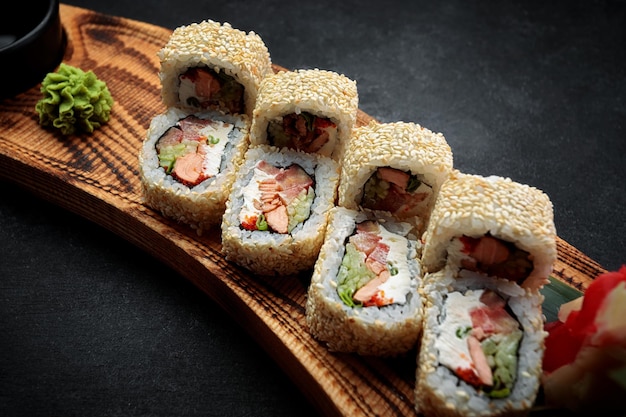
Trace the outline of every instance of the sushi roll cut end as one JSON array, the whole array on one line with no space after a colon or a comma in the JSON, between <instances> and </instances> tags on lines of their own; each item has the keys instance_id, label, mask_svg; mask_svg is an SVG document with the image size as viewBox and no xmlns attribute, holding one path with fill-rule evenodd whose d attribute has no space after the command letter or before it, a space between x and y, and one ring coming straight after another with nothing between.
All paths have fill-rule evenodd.
<instances>
[{"instance_id":1,"label":"sushi roll cut end","mask_svg":"<svg viewBox=\"0 0 626 417\"><path fill-rule=\"evenodd\" d=\"M546 333L543 328L544 321L541 309L543 297L536 294L526 292L495 279L476 278L458 279L451 270L445 269L427 278L426 291L428 299L424 313L424 325L417 362L415 393L416 411L422 415L464 416L468 415L501 416L521 416L528 415L536 400L539 390Z\"/></svg>"},{"instance_id":2,"label":"sushi roll cut end","mask_svg":"<svg viewBox=\"0 0 626 417\"><path fill-rule=\"evenodd\" d=\"M261 82L253 115L253 121L251 129L251 145L263 144L318 154L339 161L343 150L350 138L352 129L356 122L358 107L358 94L356 82L341 74L327 70L310 69L306 70L282 71L267 77Z\"/></svg>"},{"instance_id":3,"label":"sushi roll cut end","mask_svg":"<svg viewBox=\"0 0 626 417\"><path fill-rule=\"evenodd\" d=\"M416 345L422 325L422 298L418 289L421 284L421 271L417 256L418 242L408 239L407 235L411 228L408 224L396 222L390 218L373 217L368 213L336 207L331 210L326 236L314 269L307 295L306 310L307 326L313 337L322 342L332 351L349 352L371 356L395 356L406 353Z\"/></svg>"},{"instance_id":4,"label":"sushi roll cut end","mask_svg":"<svg viewBox=\"0 0 626 417\"><path fill-rule=\"evenodd\" d=\"M440 187L453 169L453 158L451 149L442 134L433 132L418 124L406 122L380 123L373 121L367 125L355 128L343 158L338 205L351 209L363 209L389 213L399 221L411 223L417 235L421 236L428 222Z\"/></svg>"},{"instance_id":5,"label":"sushi roll cut end","mask_svg":"<svg viewBox=\"0 0 626 417\"><path fill-rule=\"evenodd\" d=\"M427 272L436 272L448 265L486 275L510 280L531 291L537 291L548 283L557 254L553 207L549 197L539 189L501 177L493 176L485 177L455 172L442 186L432 214L429 226L423 236L424 246L422 261Z\"/></svg>"},{"instance_id":6,"label":"sushi roll cut end","mask_svg":"<svg viewBox=\"0 0 626 417\"><path fill-rule=\"evenodd\" d=\"M313 267L323 240L329 211L334 204L339 173L337 164L329 158L263 145L259 145L248 149L227 202L222 222L222 251L227 259L261 275L292 275Z\"/></svg>"},{"instance_id":7,"label":"sushi roll cut end","mask_svg":"<svg viewBox=\"0 0 626 417\"><path fill-rule=\"evenodd\" d=\"M171 107L168 111L153 118L142 146L139 157L142 192L146 204L165 216L189 225L199 233L218 225L224 212L226 201L247 147L248 124L246 115L229 116L214 112L190 113Z\"/></svg>"},{"instance_id":8,"label":"sushi roll cut end","mask_svg":"<svg viewBox=\"0 0 626 417\"><path fill-rule=\"evenodd\" d=\"M253 32L245 32L234 28L228 23L221 23L210 20L178 27L174 30L167 43L158 53L161 65L159 75L162 86L162 100L167 107L177 107L192 112L210 110L217 110L227 114L245 114L251 118L260 84L265 77L274 73L268 49L259 35Z\"/></svg>"}]
</instances>

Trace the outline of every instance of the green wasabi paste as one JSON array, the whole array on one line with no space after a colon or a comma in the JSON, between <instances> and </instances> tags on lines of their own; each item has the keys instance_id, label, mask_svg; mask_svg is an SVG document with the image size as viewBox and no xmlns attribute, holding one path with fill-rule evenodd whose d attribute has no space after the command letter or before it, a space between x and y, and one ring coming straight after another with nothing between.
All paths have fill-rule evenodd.
<instances>
[{"instance_id":1,"label":"green wasabi paste","mask_svg":"<svg viewBox=\"0 0 626 417\"><path fill-rule=\"evenodd\" d=\"M105 82L99 80L91 70L86 72L61 62L57 73L48 73L42 82L41 91L45 96L36 105L40 125L46 127L51 126L58 129L65 135L70 135L80 131L91 133L109 120L111 108L114 102Z\"/></svg>"}]
</instances>

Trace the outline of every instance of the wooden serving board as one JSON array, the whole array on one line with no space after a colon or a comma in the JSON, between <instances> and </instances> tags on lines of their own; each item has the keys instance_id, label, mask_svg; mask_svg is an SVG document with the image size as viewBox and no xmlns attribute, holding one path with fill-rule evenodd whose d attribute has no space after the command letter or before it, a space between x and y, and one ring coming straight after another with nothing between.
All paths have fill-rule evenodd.
<instances>
[{"instance_id":1,"label":"wooden serving board","mask_svg":"<svg viewBox=\"0 0 626 417\"><path fill-rule=\"evenodd\" d=\"M156 54L168 40L171 30L140 22L61 4L61 17L68 41L63 62L85 70L93 70L108 86L115 101L110 122L93 134L66 137L39 127L35 105L41 97L38 86L13 98L0 101L0 175L28 189L35 194L84 217L112 231L160 260L184 276L232 315L277 362L323 415L366 416L415 415L413 395L415 364L415 352L395 359L364 358L355 355L331 353L309 335L305 322L305 297L310 275L305 274L289 279L256 277L222 258L219 230L199 236L189 228L171 221L144 205L140 188L138 153L151 119L165 110L160 98L159 63ZM606 272L595 262L559 238L557 260L552 277L582 291L598 273ZM366 124L372 118L359 111L358 125Z\"/></svg>"}]
</instances>

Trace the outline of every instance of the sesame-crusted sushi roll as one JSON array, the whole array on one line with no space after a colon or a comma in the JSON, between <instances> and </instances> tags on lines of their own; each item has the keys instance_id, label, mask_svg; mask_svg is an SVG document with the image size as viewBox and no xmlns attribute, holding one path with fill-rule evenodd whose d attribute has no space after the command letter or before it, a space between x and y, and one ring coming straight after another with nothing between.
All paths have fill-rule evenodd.
<instances>
[{"instance_id":1,"label":"sesame-crusted sushi roll","mask_svg":"<svg viewBox=\"0 0 626 417\"><path fill-rule=\"evenodd\" d=\"M308 70L282 71L267 77L262 81L253 115L251 131L251 145L266 144L314 153L340 160L343 148L350 138L351 131L356 121L358 106L358 95L356 82L341 74L327 70L309 69Z\"/></svg>"},{"instance_id":2,"label":"sesame-crusted sushi roll","mask_svg":"<svg viewBox=\"0 0 626 417\"><path fill-rule=\"evenodd\" d=\"M541 306L544 297L526 291L512 282L490 278L486 279L475 276L458 280L454 271L446 268L425 278L424 291L426 299L423 327L417 360L415 394L415 408L419 415L452 417L471 416L523 416L528 414L536 399L539 388L546 334Z\"/></svg>"},{"instance_id":3,"label":"sesame-crusted sushi roll","mask_svg":"<svg viewBox=\"0 0 626 417\"><path fill-rule=\"evenodd\" d=\"M175 108L170 108L164 113L153 118L139 154L141 185L146 204L166 216L192 227L200 234L205 230L220 224L225 208L225 204L235 179L237 169L242 162L247 145L249 123L246 115L233 116L215 112L199 112L190 114Z\"/></svg>"},{"instance_id":4,"label":"sesame-crusted sushi roll","mask_svg":"<svg viewBox=\"0 0 626 417\"><path fill-rule=\"evenodd\" d=\"M537 290L547 283L557 255L556 242L556 232L553 217L553 206L548 196L539 189L498 176L486 177L455 172L442 186L432 214L429 226L423 236L424 245L422 262L426 272L435 272L448 264L460 271L466 271L510 280L530 290Z\"/></svg>"},{"instance_id":5,"label":"sesame-crusted sushi roll","mask_svg":"<svg viewBox=\"0 0 626 417\"><path fill-rule=\"evenodd\" d=\"M334 205L339 177L338 164L330 158L288 149L281 149L265 145L259 145L248 149L228 199L222 222L222 250L227 260L238 264L260 275L292 275L313 267L323 241L329 211Z\"/></svg>"},{"instance_id":6,"label":"sesame-crusted sushi roll","mask_svg":"<svg viewBox=\"0 0 626 417\"><path fill-rule=\"evenodd\" d=\"M410 238L411 225L399 222L381 213L376 217L372 212L357 211L336 206L331 212L326 236L313 272L306 302L306 321L311 335L326 344L330 350L376 356L394 356L407 352L416 345L422 325L422 296L418 290L422 282L421 268L417 257L419 242Z\"/></svg>"},{"instance_id":7,"label":"sesame-crusted sushi roll","mask_svg":"<svg viewBox=\"0 0 626 417\"><path fill-rule=\"evenodd\" d=\"M245 114L251 117L260 83L265 76L273 73L270 55L266 46L260 36L252 31L247 33L233 27L228 23L220 23L210 20L179 27L174 30L167 43L158 53L161 65L159 75L162 85L162 100L166 107L177 107L189 111L218 110L228 114Z\"/></svg>"},{"instance_id":8,"label":"sesame-crusted sushi roll","mask_svg":"<svg viewBox=\"0 0 626 417\"><path fill-rule=\"evenodd\" d=\"M352 209L364 209L390 212L396 219L413 224L418 234L422 233L429 218L438 190L453 168L452 150L441 133L435 133L415 123L407 122L381 123L371 122L369 124L355 129L344 156L338 195L338 205Z\"/></svg>"}]
</instances>

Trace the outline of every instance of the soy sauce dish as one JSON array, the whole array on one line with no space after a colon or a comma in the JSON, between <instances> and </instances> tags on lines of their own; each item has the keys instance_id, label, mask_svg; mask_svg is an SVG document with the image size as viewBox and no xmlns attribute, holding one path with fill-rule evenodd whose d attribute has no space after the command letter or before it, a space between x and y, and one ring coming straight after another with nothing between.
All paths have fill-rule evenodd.
<instances>
[{"instance_id":1,"label":"soy sauce dish","mask_svg":"<svg viewBox=\"0 0 626 417\"><path fill-rule=\"evenodd\" d=\"M13 12L0 14L0 81L0 99L10 98L33 87L43 80L46 74L53 71L61 61L64 53L66 40L59 13L59 0L35 0L33 1L15 1L12 5Z\"/></svg>"}]
</instances>

